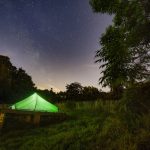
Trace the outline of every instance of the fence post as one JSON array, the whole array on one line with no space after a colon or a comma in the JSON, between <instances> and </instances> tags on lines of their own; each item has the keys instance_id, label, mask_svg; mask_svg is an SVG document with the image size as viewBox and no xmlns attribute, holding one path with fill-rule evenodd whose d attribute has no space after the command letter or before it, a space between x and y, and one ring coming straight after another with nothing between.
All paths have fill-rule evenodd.
<instances>
[{"instance_id":1,"label":"fence post","mask_svg":"<svg viewBox=\"0 0 150 150\"><path fill-rule=\"evenodd\" d=\"M2 129L4 123L4 119L5 115L4 113L0 112L0 129Z\"/></svg>"},{"instance_id":2,"label":"fence post","mask_svg":"<svg viewBox=\"0 0 150 150\"><path fill-rule=\"evenodd\" d=\"M35 113L33 117L33 123L34 125L39 126L40 120L40 114L39 113Z\"/></svg>"}]
</instances>

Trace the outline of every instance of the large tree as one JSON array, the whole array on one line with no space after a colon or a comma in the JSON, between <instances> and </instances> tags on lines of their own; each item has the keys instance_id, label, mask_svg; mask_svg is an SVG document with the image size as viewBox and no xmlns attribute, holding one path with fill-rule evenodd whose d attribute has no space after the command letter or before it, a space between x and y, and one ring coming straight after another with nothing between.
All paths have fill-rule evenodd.
<instances>
[{"instance_id":1,"label":"large tree","mask_svg":"<svg viewBox=\"0 0 150 150\"><path fill-rule=\"evenodd\" d=\"M100 43L102 47L101 49L97 51L96 56L97 60L95 61L98 62L102 63L100 67L102 70L102 72L100 72L104 75L100 78L100 84L102 84L104 86L109 86L113 92L113 90L116 90L116 88L122 88L124 84L127 80L127 67L126 67L129 60L129 55L125 45L123 44L124 38L123 31L120 31L120 29L110 26L111 27L107 28L106 33L102 35L100 42Z\"/></svg>"},{"instance_id":2,"label":"large tree","mask_svg":"<svg viewBox=\"0 0 150 150\"><path fill-rule=\"evenodd\" d=\"M34 84L32 80L31 76L30 76L21 68L18 69L11 64L9 57L0 55L0 102L7 103L12 103L27 96L32 93L35 89Z\"/></svg>"},{"instance_id":3,"label":"large tree","mask_svg":"<svg viewBox=\"0 0 150 150\"><path fill-rule=\"evenodd\" d=\"M102 35L100 42L102 48L96 52L97 62L101 62L100 67L104 68L103 72L102 70L103 75L99 82L105 86L110 86L112 90L115 90L136 82L145 79L150 75L148 70L150 57L150 52L149 54L150 46L150 2L147 0L135 0L131 1L127 0L111 0L113 1L105 0L90 0L90 4L91 4L94 11L97 12L106 13L110 14L114 16L113 20L113 24L107 28L106 33Z\"/></svg>"}]
</instances>

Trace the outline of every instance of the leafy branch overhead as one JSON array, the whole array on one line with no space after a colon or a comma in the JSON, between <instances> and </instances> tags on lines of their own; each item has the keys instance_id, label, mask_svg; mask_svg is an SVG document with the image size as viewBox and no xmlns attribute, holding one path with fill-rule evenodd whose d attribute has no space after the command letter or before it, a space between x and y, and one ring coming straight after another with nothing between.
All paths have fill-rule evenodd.
<instances>
[{"instance_id":1,"label":"leafy branch overhead","mask_svg":"<svg viewBox=\"0 0 150 150\"><path fill-rule=\"evenodd\" d=\"M103 86L107 86L111 87L111 90L114 91L121 88L127 87L133 84L138 81L142 81L147 79L149 77L150 73L149 67L150 63L150 5L150 1L136 0L132 1L116 0L108 1L110 0L90 0L90 4L92 7L94 12L106 13L113 16L113 24L107 28L105 33L101 36L100 41L101 48L96 52L96 62L100 64L100 68L102 68L102 76L99 81Z\"/></svg>"}]
</instances>

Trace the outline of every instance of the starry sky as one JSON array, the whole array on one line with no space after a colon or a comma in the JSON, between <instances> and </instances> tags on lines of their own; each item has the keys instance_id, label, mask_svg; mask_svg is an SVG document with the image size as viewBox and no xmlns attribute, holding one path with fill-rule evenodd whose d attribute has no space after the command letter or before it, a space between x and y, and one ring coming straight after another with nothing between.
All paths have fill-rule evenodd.
<instances>
[{"instance_id":1,"label":"starry sky","mask_svg":"<svg viewBox=\"0 0 150 150\"><path fill-rule=\"evenodd\" d=\"M98 87L100 90L101 86L97 84L100 76L100 71L97 64L94 64L94 59L95 51L100 47L98 42L101 34L105 32L106 27L112 23L112 17L105 14L97 14L93 13L90 5L89 4L89 0L0 0L0 55L5 55L9 56L11 61L14 65L18 67L22 67L32 78L37 87L41 89L48 89L52 88L56 91L61 91L65 90L65 85L74 82L80 82L84 86L89 86L87 85Z\"/></svg>"}]
</instances>

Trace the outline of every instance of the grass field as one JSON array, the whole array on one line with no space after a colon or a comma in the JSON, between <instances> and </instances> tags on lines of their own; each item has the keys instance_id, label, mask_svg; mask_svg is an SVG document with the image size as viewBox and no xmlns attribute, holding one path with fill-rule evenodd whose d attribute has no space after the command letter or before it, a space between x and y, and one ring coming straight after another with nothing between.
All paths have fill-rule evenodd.
<instances>
[{"instance_id":1,"label":"grass field","mask_svg":"<svg viewBox=\"0 0 150 150\"><path fill-rule=\"evenodd\" d=\"M17 129L2 133L0 137L0 150L150 150L150 114L147 114L139 116L126 111L127 110L120 110L119 102L114 102L108 101L104 102L100 101L94 102L84 102L70 103L72 102L58 104L61 111L67 113L70 117L66 120L60 123L55 123L57 124L50 123L46 126L37 128L30 128L21 130Z\"/></svg>"}]
</instances>

